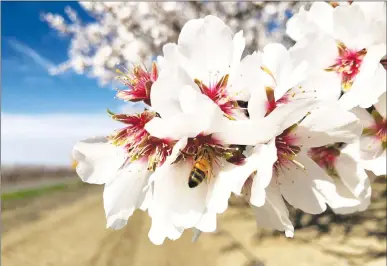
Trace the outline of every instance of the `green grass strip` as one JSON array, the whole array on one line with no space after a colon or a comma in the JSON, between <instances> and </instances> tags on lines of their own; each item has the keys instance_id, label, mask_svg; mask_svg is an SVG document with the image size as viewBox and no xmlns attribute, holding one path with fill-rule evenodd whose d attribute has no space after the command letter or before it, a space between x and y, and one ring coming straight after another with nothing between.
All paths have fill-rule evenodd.
<instances>
[{"instance_id":1,"label":"green grass strip","mask_svg":"<svg viewBox=\"0 0 387 266\"><path fill-rule=\"evenodd\" d=\"M56 191L59 191L70 187L72 185L68 184L55 184L57 185L46 186L38 188L25 189L23 190L13 192L5 193L1 195L1 199L2 201L13 200L35 197L48 193ZM72 186L74 185L73 183Z\"/></svg>"}]
</instances>

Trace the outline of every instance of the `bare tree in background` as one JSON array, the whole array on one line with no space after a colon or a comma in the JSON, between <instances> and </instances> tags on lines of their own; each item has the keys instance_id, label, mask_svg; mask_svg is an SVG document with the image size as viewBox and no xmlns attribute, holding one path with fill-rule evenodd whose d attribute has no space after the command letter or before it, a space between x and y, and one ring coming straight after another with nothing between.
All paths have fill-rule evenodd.
<instances>
[{"instance_id":1,"label":"bare tree in background","mask_svg":"<svg viewBox=\"0 0 387 266\"><path fill-rule=\"evenodd\" d=\"M224 20L235 32L243 29L246 40L246 52L249 53L262 47L269 42L281 42L288 46L292 43L285 35L285 23L299 4L295 2L230 2L226 3L201 1L199 2L80 2L81 5L95 21L86 24L81 21L75 11L68 6L65 11L70 21L68 24L62 15L47 13L42 15L43 20L62 35L71 38L68 54L69 59L52 70L51 74L58 74L71 69L80 74L84 74L97 79L102 85L111 81L115 76L115 68L119 65L127 68L134 62L142 61L147 65L155 56L161 53L162 47L166 42L176 42L181 29L189 19L204 17L206 15L215 15Z\"/></svg>"}]
</instances>

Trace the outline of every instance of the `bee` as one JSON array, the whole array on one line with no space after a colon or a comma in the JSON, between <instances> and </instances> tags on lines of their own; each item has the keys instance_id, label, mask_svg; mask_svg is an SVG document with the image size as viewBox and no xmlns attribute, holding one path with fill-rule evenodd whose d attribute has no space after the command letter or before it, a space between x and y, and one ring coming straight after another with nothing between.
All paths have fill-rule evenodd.
<instances>
[{"instance_id":1,"label":"bee","mask_svg":"<svg viewBox=\"0 0 387 266\"><path fill-rule=\"evenodd\" d=\"M188 186L191 188L197 187L200 184L205 180L209 180L212 176L212 172L213 164L215 156L215 152L212 148L208 146L203 146L205 147L200 148L197 154L194 159L194 163L188 179Z\"/></svg>"}]
</instances>

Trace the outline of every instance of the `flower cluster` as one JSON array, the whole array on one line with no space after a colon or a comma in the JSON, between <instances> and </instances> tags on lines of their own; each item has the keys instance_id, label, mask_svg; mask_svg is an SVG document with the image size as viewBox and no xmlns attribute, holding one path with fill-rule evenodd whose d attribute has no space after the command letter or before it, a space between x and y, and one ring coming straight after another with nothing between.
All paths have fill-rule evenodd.
<instances>
[{"instance_id":1,"label":"flower cluster","mask_svg":"<svg viewBox=\"0 0 387 266\"><path fill-rule=\"evenodd\" d=\"M285 201L294 207L311 214L320 214L329 207L339 214L365 210L370 203L371 187L365 168L379 175L386 175L386 117L385 70L382 65L386 44L385 2L341 4L314 3L308 12L303 8L288 21L287 32L297 43L289 49L278 43L267 44L263 49L242 58L246 42L242 31L235 34L222 20L214 16L190 20L183 27L176 43L167 43L150 71L141 66L135 66L127 73L120 73L127 90L118 91L117 97L126 101L142 101L147 107L142 113L131 115L110 113L112 118L126 124L107 138L95 138L79 142L74 148L73 157L78 163L76 171L84 182L104 185L104 204L108 227L116 229L122 228L136 209L147 211L152 221L149 237L154 244L162 244L166 238L173 240L179 239L185 229L193 229L195 239L203 232L214 232L217 226L217 215L226 211L231 194L243 197L250 203L259 226L285 231L286 236L293 237L294 230Z\"/></svg>"},{"instance_id":2,"label":"flower cluster","mask_svg":"<svg viewBox=\"0 0 387 266\"><path fill-rule=\"evenodd\" d=\"M72 7L68 6L64 9L66 15L50 13L43 14L42 19L59 34L69 39L68 60L51 69L51 74L59 74L68 70L72 70L79 74L83 74L96 79L103 85L108 85L115 77L114 69L117 64L127 68L131 67L130 62L139 61L150 62L154 56L160 53L160 47L169 42L176 40L183 26L187 20L208 15L215 15L222 19L234 30L243 29L249 51L253 51L272 41L284 42L290 45L292 41L284 35L286 22L300 3L294 2L251 2L245 1L225 2L203 1L147 2L125 1L118 2L104 1L79 1L79 5L82 9L79 15ZM82 13L89 14L92 19L82 20Z\"/></svg>"}]
</instances>

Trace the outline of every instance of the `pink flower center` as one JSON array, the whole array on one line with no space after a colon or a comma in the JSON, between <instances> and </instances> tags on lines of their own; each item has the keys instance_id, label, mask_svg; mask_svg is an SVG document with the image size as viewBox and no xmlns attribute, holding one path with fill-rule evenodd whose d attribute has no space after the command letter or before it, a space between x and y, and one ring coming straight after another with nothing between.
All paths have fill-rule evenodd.
<instances>
[{"instance_id":1,"label":"pink flower center","mask_svg":"<svg viewBox=\"0 0 387 266\"><path fill-rule=\"evenodd\" d=\"M145 111L143 113L134 115L116 114L110 113L113 119L121 122L127 124L127 126L121 129L116 131L114 135L110 137L113 143L118 146L124 146L127 153L127 161L144 160L148 161L148 170L154 171L156 167L163 164L167 156L171 154L172 148L175 142L165 139L159 139L150 135L145 129L145 124L155 117L157 113Z\"/></svg>"},{"instance_id":2,"label":"pink flower center","mask_svg":"<svg viewBox=\"0 0 387 266\"><path fill-rule=\"evenodd\" d=\"M375 124L376 137L382 142L384 143L384 147L387 140L387 122L385 118L381 123Z\"/></svg>"},{"instance_id":3,"label":"pink flower center","mask_svg":"<svg viewBox=\"0 0 387 266\"><path fill-rule=\"evenodd\" d=\"M265 116L268 116L277 106L281 104L285 104L289 102L288 94L284 94L280 99L276 100L275 99L274 91L272 88L268 87L265 88L267 97L266 108L266 112Z\"/></svg>"},{"instance_id":4,"label":"pink flower center","mask_svg":"<svg viewBox=\"0 0 387 266\"><path fill-rule=\"evenodd\" d=\"M371 127L364 128L363 131L363 135L366 136L372 136L376 138L377 140L381 142L384 149L387 147L387 122L386 118L383 118L375 109L371 112L375 122Z\"/></svg>"},{"instance_id":5,"label":"pink flower center","mask_svg":"<svg viewBox=\"0 0 387 266\"><path fill-rule=\"evenodd\" d=\"M351 87L356 76L360 71L360 67L362 63L363 59L367 52L367 50L363 49L359 51L349 50L344 44L340 43L338 45L339 56L336 60L336 63L327 68L326 71L334 71L340 75L342 80L342 87L344 92L348 91Z\"/></svg>"},{"instance_id":6,"label":"pink flower center","mask_svg":"<svg viewBox=\"0 0 387 266\"><path fill-rule=\"evenodd\" d=\"M340 154L340 150L337 147L330 145L326 146L325 146L313 148L309 150L309 154L310 158L318 164L323 169L331 171L335 169L335 165L337 160L337 158Z\"/></svg>"},{"instance_id":7,"label":"pink flower center","mask_svg":"<svg viewBox=\"0 0 387 266\"><path fill-rule=\"evenodd\" d=\"M206 85L201 81L197 79L194 80L195 82L198 86L203 94L210 98L213 102L217 104L224 113L231 116L233 112L238 106L237 102L231 99L228 94L226 89L227 87L228 79L229 75L228 74L224 76L218 81L214 83L210 82L209 86Z\"/></svg>"},{"instance_id":8,"label":"pink flower center","mask_svg":"<svg viewBox=\"0 0 387 266\"><path fill-rule=\"evenodd\" d=\"M297 138L290 134L292 130L295 127L291 127L286 130L280 135L277 136L275 140L275 144L277 149L277 160L274 165L274 168L277 172L280 167L288 167L290 163L291 164L294 164L299 165L299 164L295 159L297 154L301 151L300 147L296 145Z\"/></svg>"},{"instance_id":9,"label":"pink flower center","mask_svg":"<svg viewBox=\"0 0 387 266\"><path fill-rule=\"evenodd\" d=\"M143 101L150 106L151 105L150 98L150 93L153 83L157 80L158 76L158 71L157 66L155 62L153 62L151 72L149 72L144 68L140 66L135 66L131 72L130 70L127 75L118 70L116 71L121 75L119 78L120 81L130 89L128 90L122 90L118 91L116 96L122 100L135 102L139 101Z\"/></svg>"}]
</instances>

